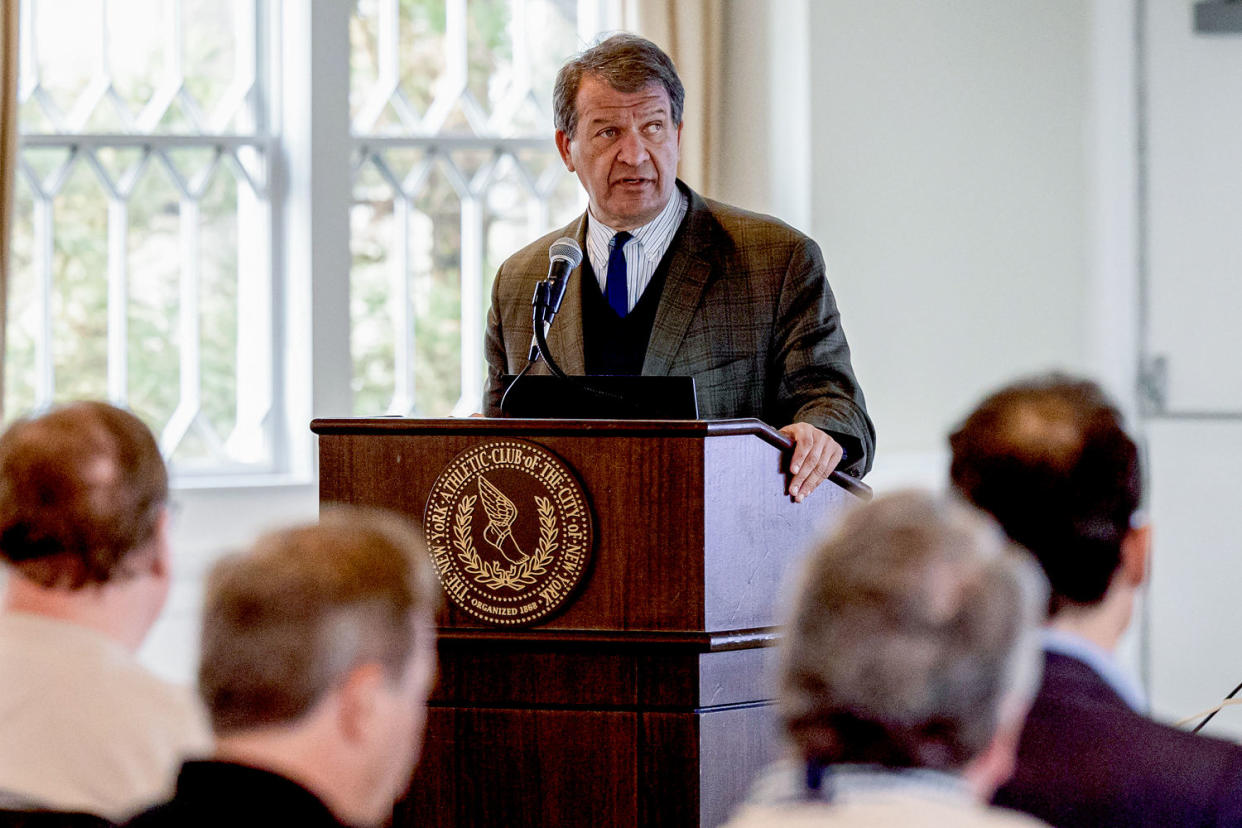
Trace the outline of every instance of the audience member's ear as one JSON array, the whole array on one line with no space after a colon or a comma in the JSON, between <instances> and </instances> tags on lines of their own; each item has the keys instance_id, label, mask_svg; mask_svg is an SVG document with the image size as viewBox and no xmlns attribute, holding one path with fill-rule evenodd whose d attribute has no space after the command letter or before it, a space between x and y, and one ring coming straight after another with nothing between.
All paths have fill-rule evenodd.
<instances>
[{"instance_id":1,"label":"audience member's ear","mask_svg":"<svg viewBox=\"0 0 1242 828\"><path fill-rule=\"evenodd\" d=\"M339 689L338 723L342 736L352 744L369 744L375 737L377 728L384 728L380 695L387 680L383 667L371 661L353 668Z\"/></svg>"},{"instance_id":2,"label":"audience member's ear","mask_svg":"<svg viewBox=\"0 0 1242 828\"><path fill-rule=\"evenodd\" d=\"M994 736L985 749L966 766L962 774L977 796L983 801L990 800L998 788L1011 778L1015 769L1019 739L1025 720L1027 705L1022 705L1017 713L1013 712L1014 705L1006 703L1007 711L1003 709Z\"/></svg>"},{"instance_id":3,"label":"audience member's ear","mask_svg":"<svg viewBox=\"0 0 1242 828\"><path fill-rule=\"evenodd\" d=\"M165 505L162 509L157 522L154 540L154 552L150 571L156 578L167 579L171 577L171 521L169 508Z\"/></svg>"},{"instance_id":4,"label":"audience member's ear","mask_svg":"<svg viewBox=\"0 0 1242 828\"><path fill-rule=\"evenodd\" d=\"M1129 530L1122 542L1121 553L1121 572L1127 583L1134 588L1143 584L1147 579L1149 567L1151 535L1151 528L1150 524L1145 523Z\"/></svg>"}]
</instances>

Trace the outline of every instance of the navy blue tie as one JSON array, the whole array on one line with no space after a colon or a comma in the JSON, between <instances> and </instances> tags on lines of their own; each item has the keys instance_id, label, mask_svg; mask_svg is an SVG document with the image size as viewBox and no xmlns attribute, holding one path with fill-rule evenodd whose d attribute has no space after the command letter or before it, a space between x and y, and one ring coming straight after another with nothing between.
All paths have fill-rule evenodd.
<instances>
[{"instance_id":1,"label":"navy blue tie","mask_svg":"<svg viewBox=\"0 0 1242 828\"><path fill-rule=\"evenodd\" d=\"M605 285L607 303L620 318L625 318L628 312L628 292L626 259L624 253L624 245L633 237L630 233L622 231L613 236Z\"/></svg>"}]
</instances>

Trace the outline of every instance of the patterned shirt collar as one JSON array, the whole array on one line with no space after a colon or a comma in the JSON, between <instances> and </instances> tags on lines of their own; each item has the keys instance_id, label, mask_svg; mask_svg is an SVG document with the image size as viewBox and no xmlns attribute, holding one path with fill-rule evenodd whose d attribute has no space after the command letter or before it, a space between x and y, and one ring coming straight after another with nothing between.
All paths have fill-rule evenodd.
<instances>
[{"instance_id":1,"label":"patterned shirt collar","mask_svg":"<svg viewBox=\"0 0 1242 828\"><path fill-rule=\"evenodd\" d=\"M668 249L676 232L688 210L688 196L677 186L662 211L651 221L631 231L632 238L631 243L636 243L641 255L654 265L658 263ZM588 207L587 245L592 265L596 272L606 271L609 252L612 238L618 231L598 220Z\"/></svg>"}]
</instances>

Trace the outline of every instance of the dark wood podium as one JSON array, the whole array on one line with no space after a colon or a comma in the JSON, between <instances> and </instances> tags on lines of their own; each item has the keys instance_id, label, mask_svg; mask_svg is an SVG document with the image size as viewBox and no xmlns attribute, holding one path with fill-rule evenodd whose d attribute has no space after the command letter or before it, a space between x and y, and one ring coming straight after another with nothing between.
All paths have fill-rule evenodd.
<instances>
[{"instance_id":1,"label":"dark wood podium","mask_svg":"<svg viewBox=\"0 0 1242 828\"><path fill-rule=\"evenodd\" d=\"M827 481L800 505L785 494L788 438L756 420L704 421L411 420L315 420L311 429L320 436L320 501L381 506L422 519L433 485L455 458L488 441L521 441L557 456L578 478L592 514L595 537L585 575L558 612L524 626L490 625L447 600L440 618L440 680L431 702L426 743L410 792L396 808L394 826L713 826L720 823L744 794L754 773L774 756L778 742L768 667L785 594L781 588L812 537L831 525L853 495Z\"/></svg>"}]
</instances>

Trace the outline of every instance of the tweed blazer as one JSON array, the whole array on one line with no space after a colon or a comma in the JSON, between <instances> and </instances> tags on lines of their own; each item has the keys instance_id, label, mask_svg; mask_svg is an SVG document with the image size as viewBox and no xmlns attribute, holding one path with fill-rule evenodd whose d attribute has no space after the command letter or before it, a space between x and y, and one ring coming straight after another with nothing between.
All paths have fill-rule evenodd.
<instances>
[{"instance_id":1,"label":"tweed blazer","mask_svg":"<svg viewBox=\"0 0 1242 828\"><path fill-rule=\"evenodd\" d=\"M643 375L687 375L695 377L700 415L704 419L756 417L778 428L800 420L832 434L848 452L839 468L858 477L870 469L876 435L850 361L850 352L817 243L777 219L705 199L677 181L689 199L689 209L665 257L672 257L643 363ZM549 244L561 236L576 238L585 250L586 213L574 222L543 237L509 257L501 266L494 281L486 334L487 380L483 405L488 416L499 416L502 374L516 373L525 367L533 333L531 299L535 284L547 276ZM585 374L582 303L582 265L573 272L560 310L547 335L548 344L558 364L569 374ZM530 372L548 373L542 360Z\"/></svg>"},{"instance_id":2,"label":"tweed blazer","mask_svg":"<svg viewBox=\"0 0 1242 828\"><path fill-rule=\"evenodd\" d=\"M1084 662L1063 654L1048 652L1041 686L1028 716L1020 740L1014 776L996 793L994 804L1024 811L1062 828L1165 828L1169 826L1242 826L1242 747L1232 743L1183 731L1151 720L1135 712Z\"/></svg>"}]
</instances>

